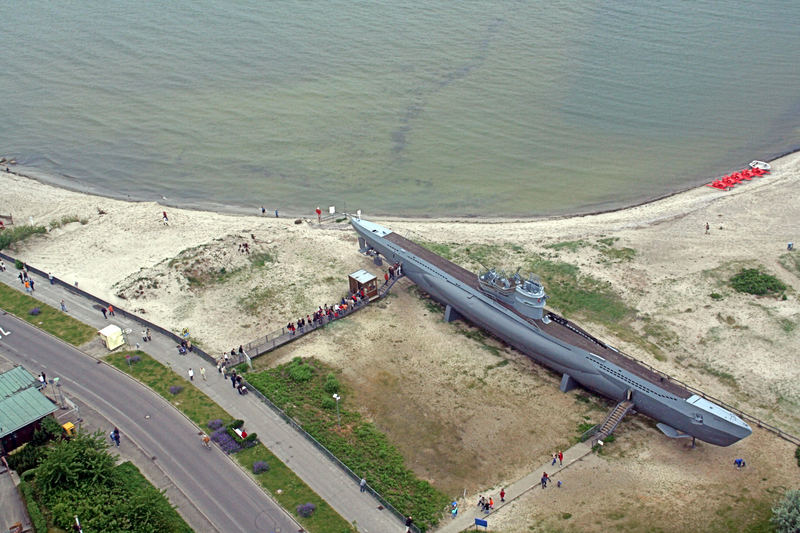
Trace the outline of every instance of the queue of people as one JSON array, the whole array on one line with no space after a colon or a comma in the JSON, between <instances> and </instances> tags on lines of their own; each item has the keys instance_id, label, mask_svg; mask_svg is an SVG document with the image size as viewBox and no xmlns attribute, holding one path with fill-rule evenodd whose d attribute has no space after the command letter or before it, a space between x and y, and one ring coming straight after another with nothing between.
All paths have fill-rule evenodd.
<instances>
[{"instance_id":1,"label":"queue of people","mask_svg":"<svg viewBox=\"0 0 800 533\"><path fill-rule=\"evenodd\" d=\"M347 297L342 297L340 301L330 306L326 303L323 307L319 307L313 314L309 314L304 317L300 317L297 321L288 323L286 329L291 335L295 335L298 331L302 333L309 331L341 317L347 314L354 309L368 302L368 299L363 288L354 292Z\"/></svg>"}]
</instances>

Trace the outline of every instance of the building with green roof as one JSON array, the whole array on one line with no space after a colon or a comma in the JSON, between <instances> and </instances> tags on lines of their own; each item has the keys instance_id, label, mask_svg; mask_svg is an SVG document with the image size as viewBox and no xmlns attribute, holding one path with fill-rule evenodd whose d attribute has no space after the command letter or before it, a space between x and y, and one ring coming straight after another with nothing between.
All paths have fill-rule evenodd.
<instances>
[{"instance_id":1,"label":"building with green roof","mask_svg":"<svg viewBox=\"0 0 800 533\"><path fill-rule=\"evenodd\" d=\"M39 390L44 386L41 382L22 366L16 366L12 369L0 374L0 453L7 453L31 440L34 432L39 426L40 420L57 410L57 406Z\"/></svg>"}]
</instances>

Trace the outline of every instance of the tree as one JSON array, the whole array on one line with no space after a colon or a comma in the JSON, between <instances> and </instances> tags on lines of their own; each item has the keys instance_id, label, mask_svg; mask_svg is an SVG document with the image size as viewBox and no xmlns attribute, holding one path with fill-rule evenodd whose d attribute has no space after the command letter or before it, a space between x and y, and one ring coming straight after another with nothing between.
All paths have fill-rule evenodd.
<instances>
[{"instance_id":1,"label":"tree","mask_svg":"<svg viewBox=\"0 0 800 533\"><path fill-rule=\"evenodd\" d=\"M779 533L795 533L800 531L800 490L789 490L776 508L772 508L773 514L771 521Z\"/></svg>"},{"instance_id":2,"label":"tree","mask_svg":"<svg viewBox=\"0 0 800 533\"><path fill-rule=\"evenodd\" d=\"M37 485L45 493L60 489L66 486L74 486L83 482L88 482L93 484L109 482L116 461L106 450L107 445L101 433L97 432L93 434L79 433L69 441L62 441L59 445L48 449L46 457L41 463L36 477Z\"/></svg>"}]
</instances>

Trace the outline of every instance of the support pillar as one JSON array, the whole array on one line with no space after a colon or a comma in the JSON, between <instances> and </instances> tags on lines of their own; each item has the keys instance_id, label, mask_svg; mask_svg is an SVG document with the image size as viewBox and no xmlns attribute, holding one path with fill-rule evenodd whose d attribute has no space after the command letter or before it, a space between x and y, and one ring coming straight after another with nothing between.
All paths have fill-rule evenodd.
<instances>
[{"instance_id":1,"label":"support pillar","mask_svg":"<svg viewBox=\"0 0 800 533\"><path fill-rule=\"evenodd\" d=\"M448 304L445 309L444 320L446 322L450 322L461 319L462 317L452 306Z\"/></svg>"},{"instance_id":2,"label":"support pillar","mask_svg":"<svg viewBox=\"0 0 800 533\"><path fill-rule=\"evenodd\" d=\"M563 374L560 386L560 390L565 393L577 387L577 383L575 381L570 375L565 373Z\"/></svg>"}]
</instances>

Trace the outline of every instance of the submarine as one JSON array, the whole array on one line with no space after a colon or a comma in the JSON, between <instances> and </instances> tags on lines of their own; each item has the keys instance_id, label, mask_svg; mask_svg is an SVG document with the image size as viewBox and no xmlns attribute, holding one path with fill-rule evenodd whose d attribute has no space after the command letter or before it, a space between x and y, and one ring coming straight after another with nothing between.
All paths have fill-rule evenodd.
<instances>
[{"instance_id":1,"label":"submarine","mask_svg":"<svg viewBox=\"0 0 800 533\"><path fill-rule=\"evenodd\" d=\"M358 235L361 252L379 253L392 263L400 263L403 274L434 299L445 306L445 320L463 319L490 333L539 363L562 375L561 390L565 391L577 385L618 402L630 401L636 410L656 420L658 428L669 438L692 437L717 446L728 446L750 435L752 430L748 424L735 414L662 375L593 336L572 322L545 308L547 296L540 280L535 277L524 278L517 273L511 276L492 270L477 275L378 224L363 219L359 216L349 216L349 222Z\"/></svg>"}]
</instances>

